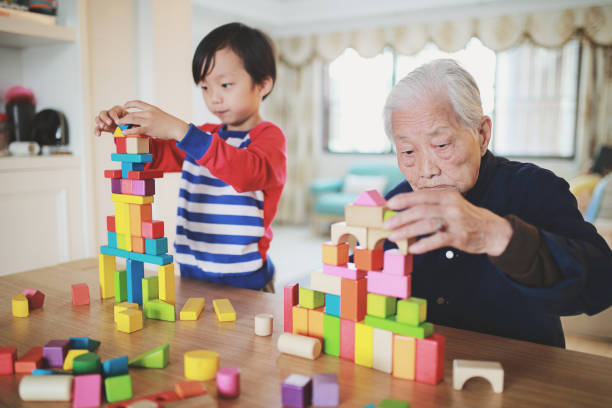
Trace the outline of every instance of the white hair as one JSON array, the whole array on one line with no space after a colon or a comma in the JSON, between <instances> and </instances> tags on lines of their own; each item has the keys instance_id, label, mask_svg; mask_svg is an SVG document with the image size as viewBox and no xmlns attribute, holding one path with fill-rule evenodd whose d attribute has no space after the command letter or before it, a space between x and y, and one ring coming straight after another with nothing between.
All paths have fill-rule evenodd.
<instances>
[{"instance_id":1,"label":"white hair","mask_svg":"<svg viewBox=\"0 0 612 408\"><path fill-rule=\"evenodd\" d=\"M421 66L410 72L394 86L387 98L383 111L383 116L385 131L388 137L393 141L393 131L391 119L394 111L425 96L435 96L446 93L459 121L477 133L479 129L483 115L480 93L477 85L472 75L463 68L455 61L451 59L438 59Z\"/></svg>"}]
</instances>

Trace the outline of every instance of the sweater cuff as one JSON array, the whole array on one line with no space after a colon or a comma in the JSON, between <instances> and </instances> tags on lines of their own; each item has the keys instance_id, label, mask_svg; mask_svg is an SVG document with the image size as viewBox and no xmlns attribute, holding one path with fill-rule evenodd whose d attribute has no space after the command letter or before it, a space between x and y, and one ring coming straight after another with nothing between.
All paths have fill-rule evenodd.
<instances>
[{"instance_id":1,"label":"sweater cuff","mask_svg":"<svg viewBox=\"0 0 612 408\"><path fill-rule=\"evenodd\" d=\"M529 272L540 248L541 238L538 229L534 226L513 215L509 215L505 217L510 223L512 227L513 233L505 251L500 256L489 256L490 261L503 271L508 276L517 281L522 281Z\"/></svg>"},{"instance_id":2,"label":"sweater cuff","mask_svg":"<svg viewBox=\"0 0 612 408\"><path fill-rule=\"evenodd\" d=\"M212 136L208 133L203 131L190 123L188 131L181 141L176 144L178 148L184 151L188 155L197 160L201 159L207 151L211 144L212 140Z\"/></svg>"}]
</instances>

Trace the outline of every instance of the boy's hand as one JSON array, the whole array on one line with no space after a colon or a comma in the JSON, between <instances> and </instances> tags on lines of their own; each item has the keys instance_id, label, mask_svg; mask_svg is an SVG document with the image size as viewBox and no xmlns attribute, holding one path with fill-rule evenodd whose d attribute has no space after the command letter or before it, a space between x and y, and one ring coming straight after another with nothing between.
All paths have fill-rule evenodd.
<instances>
[{"instance_id":1,"label":"boy's hand","mask_svg":"<svg viewBox=\"0 0 612 408\"><path fill-rule=\"evenodd\" d=\"M140 109L135 112L129 112L118 120L116 124L131 124L135 126L122 132L126 135L141 134L158 138L173 139L180 141L186 134L189 129L189 124L169 114L154 106L138 100L134 100L126 103L122 108L126 110L132 108Z\"/></svg>"},{"instance_id":2,"label":"boy's hand","mask_svg":"<svg viewBox=\"0 0 612 408\"><path fill-rule=\"evenodd\" d=\"M114 132L120 118L128 113L123 107L119 106L115 106L109 110L103 110L96 116L95 120L96 126L94 130L95 135L99 137L102 132L108 132L112 133Z\"/></svg>"}]
</instances>

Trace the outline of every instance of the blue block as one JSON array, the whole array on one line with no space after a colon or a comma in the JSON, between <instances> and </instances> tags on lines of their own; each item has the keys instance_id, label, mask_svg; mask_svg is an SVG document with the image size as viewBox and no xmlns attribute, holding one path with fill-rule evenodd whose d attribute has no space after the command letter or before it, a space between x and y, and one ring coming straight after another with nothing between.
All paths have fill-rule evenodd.
<instances>
[{"instance_id":1,"label":"blue block","mask_svg":"<svg viewBox=\"0 0 612 408\"><path fill-rule=\"evenodd\" d=\"M122 162L121 166L122 174L122 178L126 179L130 178L128 176L128 172L131 171L140 171L144 170L144 163Z\"/></svg>"},{"instance_id":2,"label":"blue block","mask_svg":"<svg viewBox=\"0 0 612 408\"><path fill-rule=\"evenodd\" d=\"M128 374L128 356L124 356L110 360L105 361L102 365L103 377L112 377L121 375Z\"/></svg>"},{"instance_id":3,"label":"blue block","mask_svg":"<svg viewBox=\"0 0 612 408\"><path fill-rule=\"evenodd\" d=\"M39 369L34 369L31 374L32 375L40 376L41 375L54 375L69 374L71 373L48 369L43 369L37 368Z\"/></svg>"},{"instance_id":4,"label":"blue block","mask_svg":"<svg viewBox=\"0 0 612 408\"><path fill-rule=\"evenodd\" d=\"M162 255L168 252L168 246L166 236L161 238L157 238L153 239L145 238L145 253L151 255Z\"/></svg>"},{"instance_id":5,"label":"blue block","mask_svg":"<svg viewBox=\"0 0 612 408\"><path fill-rule=\"evenodd\" d=\"M117 236L115 232L108 231L108 246L115 248L117 247Z\"/></svg>"},{"instance_id":6,"label":"blue block","mask_svg":"<svg viewBox=\"0 0 612 408\"><path fill-rule=\"evenodd\" d=\"M142 154L129 154L111 153L111 161L125 162L142 163L152 162L152 154L148 153Z\"/></svg>"},{"instance_id":7,"label":"blue block","mask_svg":"<svg viewBox=\"0 0 612 408\"><path fill-rule=\"evenodd\" d=\"M124 250L107 246L100 246L100 252L107 255L111 255L117 257L139 261L141 262L159 265L164 265L169 264L173 262L173 256L168 254L160 255L153 255L131 252Z\"/></svg>"},{"instance_id":8,"label":"blue block","mask_svg":"<svg viewBox=\"0 0 612 408\"><path fill-rule=\"evenodd\" d=\"M340 296L327 293L325 295L325 313L331 315L335 316L340 317Z\"/></svg>"},{"instance_id":9,"label":"blue block","mask_svg":"<svg viewBox=\"0 0 612 408\"><path fill-rule=\"evenodd\" d=\"M70 337L70 349L85 349L91 351L93 351L101 344L100 341L94 340L87 337Z\"/></svg>"},{"instance_id":10,"label":"blue block","mask_svg":"<svg viewBox=\"0 0 612 408\"><path fill-rule=\"evenodd\" d=\"M131 303L136 303L142 306L142 284L141 282L144 277L144 266L143 262L128 259L126 262L127 278L127 301Z\"/></svg>"},{"instance_id":11,"label":"blue block","mask_svg":"<svg viewBox=\"0 0 612 408\"><path fill-rule=\"evenodd\" d=\"M123 125L119 124L121 125L117 125L122 129L120 130L124 130L132 128L134 126L131 124Z\"/></svg>"}]
</instances>

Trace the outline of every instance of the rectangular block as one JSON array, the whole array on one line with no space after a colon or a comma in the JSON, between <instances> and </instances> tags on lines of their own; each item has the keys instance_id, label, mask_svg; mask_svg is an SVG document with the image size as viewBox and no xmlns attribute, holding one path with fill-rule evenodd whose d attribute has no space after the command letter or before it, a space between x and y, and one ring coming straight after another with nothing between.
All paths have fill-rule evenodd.
<instances>
[{"instance_id":1,"label":"rectangular block","mask_svg":"<svg viewBox=\"0 0 612 408\"><path fill-rule=\"evenodd\" d=\"M125 153L130 154L145 154L149 153L149 138L134 138L130 137L125 139Z\"/></svg>"},{"instance_id":2,"label":"rectangular block","mask_svg":"<svg viewBox=\"0 0 612 408\"><path fill-rule=\"evenodd\" d=\"M74 376L73 387L74 392L73 397L73 408L86 408L99 406L101 402L101 394L102 378L100 374L90 374L86 375Z\"/></svg>"},{"instance_id":3,"label":"rectangular block","mask_svg":"<svg viewBox=\"0 0 612 408\"><path fill-rule=\"evenodd\" d=\"M198 297L196 298L189 298L183 307L180 312L180 320L197 320L201 313L204 309L205 305L205 297Z\"/></svg>"},{"instance_id":4,"label":"rectangular block","mask_svg":"<svg viewBox=\"0 0 612 408\"><path fill-rule=\"evenodd\" d=\"M398 301L397 304L397 321L411 325L416 326L426 321L427 311L427 301L424 299L413 297Z\"/></svg>"},{"instance_id":5,"label":"rectangular block","mask_svg":"<svg viewBox=\"0 0 612 408\"><path fill-rule=\"evenodd\" d=\"M341 316L341 305L340 296L331 294L327 293L329 294L325 294L325 313L339 317Z\"/></svg>"},{"instance_id":6,"label":"rectangular block","mask_svg":"<svg viewBox=\"0 0 612 408\"><path fill-rule=\"evenodd\" d=\"M38 346L30 348L19 360L15 361L14 368L15 374L31 374L33 370L43 367L43 347Z\"/></svg>"},{"instance_id":7,"label":"rectangular block","mask_svg":"<svg viewBox=\"0 0 612 408\"><path fill-rule=\"evenodd\" d=\"M52 340L47 343L43 348L43 358L46 362L49 367L63 367L64 359L68 351L70 343L68 339L61 339L57 340Z\"/></svg>"},{"instance_id":8,"label":"rectangular block","mask_svg":"<svg viewBox=\"0 0 612 408\"><path fill-rule=\"evenodd\" d=\"M175 321L175 309L174 305L165 302L159 299L154 299L149 301L143 305L143 311L146 318L159 320L170 321Z\"/></svg>"},{"instance_id":9,"label":"rectangular block","mask_svg":"<svg viewBox=\"0 0 612 408\"><path fill-rule=\"evenodd\" d=\"M287 333L293 333L293 306L298 304L299 289L299 285L296 283L292 283L284 286L283 299L283 307L284 325L283 330Z\"/></svg>"},{"instance_id":10,"label":"rectangular block","mask_svg":"<svg viewBox=\"0 0 612 408\"><path fill-rule=\"evenodd\" d=\"M14 364L17 359L17 348L13 346L5 346L0 348L0 375L14 375Z\"/></svg>"},{"instance_id":11,"label":"rectangular block","mask_svg":"<svg viewBox=\"0 0 612 408\"><path fill-rule=\"evenodd\" d=\"M127 179L129 175L129 172L134 171L143 171L144 169L144 163L125 162L121 162L121 178Z\"/></svg>"},{"instance_id":12,"label":"rectangular block","mask_svg":"<svg viewBox=\"0 0 612 408\"><path fill-rule=\"evenodd\" d=\"M126 138L124 137L117 137L113 139L116 147L116 153L123 154L127 154L126 147Z\"/></svg>"},{"instance_id":13,"label":"rectangular block","mask_svg":"<svg viewBox=\"0 0 612 408\"><path fill-rule=\"evenodd\" d=\"M348 226L363 227L382 228L384 213L387 207L381 206L363 206L349 204L345 206L345 219ZM361 244L364 246L367 244L363 243Z\"/></svg>"},{"instance_id":14,"label":"rectangular block","mask_svg":"<svg viewBox=\"0 0 612 408\"><path fill-rule=\"evenodd\" d=\"M114 274L115 299L118 304L127 300L127 277L126 270L116 270Z\"/></svg>"},{"instance_id":15,"label":"rectangular block","mask_svg":"<svg viewBox=\"0 0 612 408\"><path fill-rule=\"evenodd\" d=\"M90 305L90 298L88 285L85 283L72 284L71 287L72 303L74 306L85 305Z\"/></svg>"},{"instance_id":16,"label":"rectangular block","mask_svg":"<svg viewBox=\"0 0 612 408\"><path fill-rule=\"evenodd\" d=\"M153 239L158 238L162 238L164 235L164 225L163 221L147 221L142 224L142 237Z\"/></svg>"},{"instance_id":17,"label":"rectangular block","mask_svg":"<svg viewBox=\"0 0 612 408\"><path fill-rule=\"evenodd\" d=\"M331 355L338 357L340 356L340 318L328 314L324 314L323 319L323 353Z\"/></svg>"},{"instance_id":18,"label":"rectangular block","mask_svg":"<svg viewBox=\"0 0 612 408\"><path fill-rule=\"evenodd\" d=\"M413 254L404 255L397 249L391 249L384 252L384 263L383 272L388 274L401 275L411 275L413 268Z\"/></svg>"},{"instance_id":19,"label":"rectangular block","mask_svg":"<svg viewBox=\"0 0 612 408\"><path fill-rule=\"evenodd\" d=\"M355 322L350 320L341 319L340 332L340 357L347 360L354 361L355 355Z\"/></svg>"},{"instance_id":20,"label":"rectangular block","mask_svg":"<svg viewBox=\"0 0 612 408\"><path fill-rule=\"evenodd\" d=\"M342 279L341 286L341 318L356 321L361 321L365 317L367 310L367 283L366 279L350 280L352 279Z\"/></svg>"},{"instance_id":21,"label":"rectangular block","mask_svg":"<svg viewBox=\"0 0 612 408\"><path fill-rule=\"evenodd\" d=\"M383 318L367 315L366 316L364 322L370 326L390 331L394 333L417 338L423 338L428 337L433 334L434 326L428 322L423 323L418 326L414 326L402 323L396 321L396 315L388 318Z\"/></svg>"},{"instance_id":22,"label":"rectangular block","mask_svg":"<svg viewBox=\"0 0 612 408\"><path fill-rule=\"evenodd\" d=\"M173 263L173 256L168 254L157 256L130 252L116 248L112 248L107 246L101 246L99 251L103 254L110 255L127 259L132 259L137 261L159 265L164 265ZM113 272L114 270L114 264L113 266ZM112 278L112 272L111 275Z\"/></svg>"},{"instance_id":23,"label":"rectangular block","mask_svg":"<svg viewBox=\"0 0 612 408\"><path fill-rule=\"evenodd\" d=\"M346 265L338 266L323 264L323 273L343 278L348 279L356 280L365 278L367 271L357 270L354 263L347 263Z\"/></svg>"},{"instance_id":24,"label":"rectangular block","mask_svg":"<svg viewBox=\"0 0 612 408\"><path fill-rule=\"evenodd\" d=\"M323 343L323 318L324 312L322 307L317 309L308 309L308 336L311 337L318 338Z\"/></svg>"},{"instance_id":25,"label":"rectangular block","mask_svg":"<svg viewBox=\"0 0 612 408\"><path fill-rule=\"evenodd\" d=\"M125 194L115 194L111 193L111 201L116 202L130 204L151 204L154 200L154 196L140 196Z\"/></svg>"},{"instance_id":26,"label":"rectangular block","mask_svg":"<svg viewBox=\"0 0 612 408\"><path fill-rule=\"evenodd\" d=\"M118 249L127 251L131 251L132 247L131 246L131 236L127 233L117 233L116 236L116 248Z\"/></svg>"},{"instance_id":27,"label":"rectangular block","mask_svg":"<svg viewBox=\"0 0 612 408\"><path fill-rule=\"evenodd\" d=\"M111 153L111 161L123 162L138 163L143 163L152 162L152 154L125 154Z\"/></svg>"},{"instance_id":28,"label":"rectangular block","mask_svg":"<svg viewBox=\"0 0 612 408\"><path fill-rule=\"evenodd\" d=\"M373 364L373 327L357 322L359 323L355 323L355 364L372 368Z\"/></svg>"},{"instance_id":29,"label":"rectangular block","mask_svg":"<svg viewBox=\"0 0 612 408\"><path fill-rule=\"evenodd\" d=\"M115 227L115 216L107 216L107 231L110 232L116 232Z\"/></svg>"},{"instance_id":30,"label":"rectangular block","mask_svg":"<svg viewBox=\"0 0 612 408\"><path fill-rule=\"evenodd\" d=\"M131 248L132 252L143 254L145 253L145 238L141 236L131 236Z\"/></svg>"},{"instance_id":31,"label":"rectangular block","mask_svg":"<svg viewBox=\"0 0 612 408\"><path fill-rule=\"evenodd\" d=\"M338 266L347 264L349 260L349 245L346 243L333 244L332 242L327 242L322 245L322 262L326 264Z\"/></svg>"},{"instance_id":32,"label":"rectangular block","mask_svg":"<svg viewBox=\"0 0 612 408\"><path fill-rule=\"evenodd\" d=\"M124 179L111 179L111 192L117 194L121 194L123 190L122 181Z\"/></svg>"},{"instance_id":33,"label":"rectangular block","mask_svg":"<svg viewBox=\"0 0 612 408\"><path fill-rule=\"evenodd\" d=\"M100 294L101 298L104 299L110 298L115 296L114 289L114 281L115 261L115 257L110 254L99 253L99 272Z\"/></svg>"},{"instance_id":34,"label":"rectangular block","mask_svg":"<svg viewBox=\"0 0 612 408\"><path fill-rule=\"evenodd\" d=\"M105 377L110 377L128 374L129 370L128 361L128 356L122 356L120 357L105 361L102 364L102 372Z\"/></svg>"},{"instance_id":35,"label":"rectangular block","mask_svg":"<svg viewBox=\"0 0 612 408\"><path fill-rule=\"evenodd\" d=\"M130 235L142 237L142 223L145 221L152 221L152 204L129 204L130 218Z\"/></svg>"},{"instance_id":36,"label":"rectangular block","mask_svg":"<svg viewBox=\"0 0 612 408\"><path fill-rule=\"evenodd\" d=\"M120 185L120 190L119 192L115 191L111 191L114 193L125 194L132 194L132 180L128 179L120 179L121 184Z\"/></svg>"},{"instance_id":37,"label":"rectangular block","mask_svg":"<svg viewBox=\"0 0 612 408\"><path fill-rule=\"evenodd\" d=\"M29 316L29 305L28 300L26 296L22 294L17 295L13 296L11 301L12 307L12 315L15 317L25 317Z\"/></svg>"},{"instance_id":38,"label":"rectangular block","mask_svg":"<svg viewBox=\"0 0 612 408\"><path fill-rule=\"evenodd\" d=\"M129 180L130 179L134 179L138 180L147 179L162 178L163 176L163 172L162 170L158 170L148 169L149 170L135 171L130 171L128 175Z\"/></svg>"},{"instance_id":39,"label":"rectangular block","mask_svg":"<svg viewBox=\"0 0 612 408\"><path fill-rule=\"evenodd\" d=\"M438 334L433 334L430 337L416 340L416 351L415 378L417 382L433 385L437 384L443 380L444 376L445 346L445 336Z\"/></svg>"},{"instance_id":40,"label":"rectangular block","mask_svg":"<svg viewBox=\"0 0 612 408\"><path fill-rule=\"evenodd\" d=\"M337 276L326 274L319 270L311 272L310 277L310 289L327 294L340 295L341 293L341 278Z\"/></svg>"},{"instance_id":41,"label":"rectangular block","mask_svg":"<svg viewBox=\"0 0 612 408\"><path fill-rule=\"evenodd\" d=\"M373 249L369 249L365 247L355 247L354 254L354 261L356 269L366 271L375 271L382 270L383 266L383 248Z\"/></svg>"},{"instance_id":42,"label":"rectangular block","mask_svg":"<svg viewBox=\"0 0 612 408\"><path fill-rule=\"evenodd\" d=\"M120 202L115 202L115 222L116 232L122 234L130 234L130 218L129 220L130 215L129 204L124 203Z\"/></svg>"},{"instance_id":43,"label":"rectangular block","mask_svg":"<svg viewBox=\"0 0 612 408\"><path fill-rule=\"evenodd\" d=\"M156 239L145 238L145 253L152 255L162 255L168 252L167 237L161 238L154 238Z\"/></svg>"},{"instance_id":44,"label":"rectangular block","mask_svg":"<svg viewBox=\"0 0 612 408\"><path fill-rule=\"evenodd\" d=\"M411 275L405 275L407 276L387 274L382 272L369 271L367 275L367 292L400 298L404 299L410 297L411 293Z\"/></svg>"},{"instance_id":45,"label":"rectangular block","mask_svg":"<svg viewBox=\"0 0 612 408\"><path fill-rule=\"evenodd\" d=\"M118 179L122 178L122 173L121 169L116 169L112 170L104 170L104 176L105 178Z\"/></svg>"},{"instance_id":46,"label":"rectangular block","mask_svg":"<svg viewBox=\"0 0 612 408\"><path fill-rule=\"evenodd\" d=\"M236 321L236 314L234 309L229 299L213 299L213 307L217 316L218 320L221 322L232 321Z\"/></svg>"},{"instance_id":47,"label":"rectangular block","mask_svg":"<svg viewBox=\"0 0 612 408\"><path fill-rule=\"evenodd\" d=\"M117 234L114 232L109 232L111 231L107 232L107 242L108 246L117 248Z\"/></svg>"},{"instance_id":48,"label":"rectangular block","mask_svg":"<svg viewBox=\"0 0 612 408\"><path fill-rule=\"evenodd\" d=\"M159 299L167 303L171 304L175 304L175 282L174 263L167 263L169 264L160 265L158 268L159 286Z\"/></svg>"},{"instance_id":49,"label":"rectangular block","mask_svg":"<svg viewBox=\"0 0 612 408\"><path fill-rule=\"evenodd\" d=\"M300 306L305 308L312 309L319 308L323 306L325 301L325 297L324 293L309 289L301 287L299 289L299 302Z\"/></svg>"},{"instance_id":50,"label":"rectangular block","mask_svg":"<svg viewBox=\"0 0 612 408\"><path fill-rule=\"evenodd\" d=\"M336 374L332 373L315 373L312 377L312 405L322 407L335 407L339 405L340 399L339 386Z\"/></svg>"},{"instance_id":51,"label":"rectangular block","mask_svg":"<svg viewBox=\"0 0 612 408\"><path fill-rule=\"evenodd\" d=\"M132 184L131 185L131 194L139 196L153 196L155 193L155 183L154 179L145 179L141 180L131 180Z\"/></svg>"},{"instance_id":52,"label":"rectangular block","mask_svg":"<svg viewBox=\"0 0 612 408\"><path fill-rule=\"evenodd\" d=\"M415 378L416 344L416 338L398 335L394 335L393 342L393 376L399 378L410 380L414 380Z\"/></svg>"},{"instance_id":53,"label":"rectangular block","mask_svg":"<svg viewBox=\"0 0 612 408\"><path fill-rule=\"evenodd\" d=\"M373 335L373 368L390 374L392 372L393 356L392 354L393 350L393 333L389 331L376 328L374 328Z\"/></svg>"},{"instance_id":54,"label":"rectangular block","mask_svg":"<svg viewBox=\"0 0 612 408\"><path fill-rule=\"evenodd\" d=\"M158 291L159 287L158 276L153 276L151 277L146 277L142 279L142 297L143 305L148 302L159 298L159 293Z\"/></svg>"},{"instance_id":55,"label":"rectangular block","mask_svg":"<svg viewBox=\"0 0 612 408\"><path fill-rule=\"evenodd\" d=\"M122 302L120 303L116 303L114 306L114 320L115 324L117 322L118 314L119 313L129 309L133 309L137 310L139 309L139 305L135 303L126 302Z\"/></svg>"},{"instance_id":56,"label":"rectangular block","mask_svg":"<svg viewBox=\"0 0 612 408\"><path fill-rule=\"evenodd\" d=\"M129 259L126 262L126 269L127 291L127 298L128 302L132 303L136 303L142 306L142 284L141 282L144 277L144 264L141 262Z\"/></svg>"},{"instance_id":57,"label":"rectangular block","mask_svg":"<svg viewBox=\"0 0 612 408\"><path fill-rule=\"evenodd\" d=\"M307 336L308 334L308 309L298 306L292 306L292 322L293 320L292 329L292 333L295 334Z\"/></svg>"},{"instance_id":58,"label":"rectangular block","mask_svg":"<svg viewBox=\"0 0 612 408\"><path fill-rule=\"evenodd\" d=\"M396 310L397 298L373 293L367 293L367 314L378 317L385 318L396 314Z\"/></svg>"}]
</instances>

